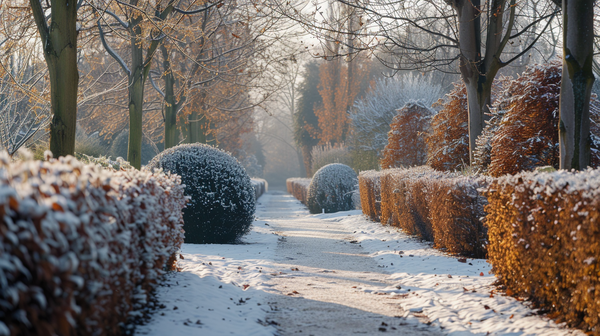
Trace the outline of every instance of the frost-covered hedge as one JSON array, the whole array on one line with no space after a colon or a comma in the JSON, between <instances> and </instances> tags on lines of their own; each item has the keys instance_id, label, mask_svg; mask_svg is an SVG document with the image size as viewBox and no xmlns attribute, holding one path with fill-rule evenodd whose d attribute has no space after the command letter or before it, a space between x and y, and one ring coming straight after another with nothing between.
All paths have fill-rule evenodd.
<instances>
[{"instance_id":1,"label":"frost-covered hedge","mask_svg":"<svg viewBox=\"0 0 600 336\"><path fill-rule=\"evenodd\" d=\"M318 170L314 175L308 188L307 201L307 205L311 213L320 213L323 211L326 213L351 210L355 208L352 197L358 183L357 176L353 169L346 165L338 163L334 163L325 166Z\"/></svg>"},{"instance_id":2,"label":"frost-covered hedge","mask_svg":"<svg viewBox=\"0 0 600 336\"><path fill-rule=\"evenodd\" d=\"M488 183L486 179L462 176L458 174L436 171L427 167L417 167L409 169L390 169L379 172L372 171L360 172L359 183L363 213L371 218L385 224L400 227L407 233L434 242L434 247L453 253L476 257L484 257L487 243L487 232L480 219L484 215L483 206L487 203L477 190Z\"/></svg>"},{"instance_id":3,"label":"frost-covered hedge","mask_svg":"<svg viewBox=\"0 0 600 336\"><path fill-rule=\"evenodd\" d=\"M251 183L255 193L255 201L256 199L257 201L260 196L268 191L268 184L266 180L258 178L251 178Z\"/></svg>"},{"instance_id":4,"label":"frost-covered hedge","mask_svg":"<svg viewBox=\"0 0 600 336\"><path fill-rule=\"evenodd\" d=\"M503 176L491 183L485 192L489 203L486 207L486 224L489 228L489 260L500 282L507 287L507 293L530 299L537 306L550 311L550 316L573 327L581 328L589 334L600 336L600 169L581 172L525 173Z\"/></svg>"},{"instance_id":5,"label":"frost-covered hedge","mask_svg":"<svg viewBox=\"0 0 600 336\"><path fill-rule=\"evenodd\" d=\"M122 333L129 322L141 316L140 309L149 303L149 297L164 271L174 269L177 253L183 240L182 224L182 210L186 201L180 179L177 175L130 170L120 171L84 164L71 157L47 161L12 161L6 153L0 153L0 160L0 261L0 335L117 335Z\"/></svg>"},{"instance_id":6,"label":"frost-covered hedge","mask_svg":"<svg viewBox=\"0 0 600 336\"><path fill-rule=\"evenodd\" d=\"M147 169L161 168L181 176L187 195L191 197L190 202L184 210L184 219L185 243L230 243L238 241L244 234L248 233L254 218L255 206L255 193L250 179L245 170L235 158L226 152L204 144L185 144L167 149L158 155L147 164Z\"/></svg>"},{"instance_id":7,"label":"frost-covered hedge","mask_svg":"<svg viewBox=\"0 0 600 336\"><path fill-rule=\"evenodd\" d=\"M302 203L305 205L307 204L307 199L308 191L312 178L287 178L286 183L287 191Z\"/></svg>"}]
</instances>

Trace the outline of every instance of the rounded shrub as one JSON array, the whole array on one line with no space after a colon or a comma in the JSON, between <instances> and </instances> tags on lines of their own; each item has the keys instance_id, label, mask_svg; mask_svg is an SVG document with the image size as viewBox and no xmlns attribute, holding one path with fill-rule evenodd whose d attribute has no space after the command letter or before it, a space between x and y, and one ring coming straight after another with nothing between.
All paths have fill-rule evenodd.
<instances>
[{"instance_id":1,"label":"rounded shrub","mask_svg":"<svg viewBox=\"0 0 600 336\"><path fill-rule=\"evenodd\" d=\"M251 181L245 170L235 158L226 152L204 144L183 144L166 150L155 157L147 164L146 169L161 168L166 171L180 175L185 186L185 193L192 198L183 212L185 236L185 243L235 243L245 234L249 232L255 209L255 197Z\"/></svg>"},{"instance_id":2,"label":"rounded shrub","mask_svg":"<svg viewBox=\"0 0 600 336\"><path fill-rule=\"evenodd\" d=\"M357 176L353 169L346 165L338 163L333 163L320 168L314 175L308 189L307 203L310 213L321 213L323 210L328 213L351 210L355 208L352 196L358 182Z\"/></svg>"}]
</instances>

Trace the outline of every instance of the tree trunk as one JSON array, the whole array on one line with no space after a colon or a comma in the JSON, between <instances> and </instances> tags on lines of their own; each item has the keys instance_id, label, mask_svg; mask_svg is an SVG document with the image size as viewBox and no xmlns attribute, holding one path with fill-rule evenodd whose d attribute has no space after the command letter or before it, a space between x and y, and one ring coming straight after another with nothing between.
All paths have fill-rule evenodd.
<instances>
[{"instance_id":1,"label":"tree trunk","mask_svg":"<svg viewBox=\"0 0 600 336\"><path fill-rule=\"evenodd\" d=\"M77 31L76 27L77 17L77 1L57 0L52 2L51 19L51 26L47 26L45 17L38 0L31 0L32 9L44 47L44 56L49 70L52 120L50 126L50 149L55 157L74 155L75 142L77 107L77 95L79 78L77 64Z\"/></svg>"},{"instance_id":2,"label":"tree trunk","mask_svg":"<svg viewBox=\"0 0 600 336\"><path fill-rule=\"evenodd\" d=\"M165 101L164 106L165 116L164 114L165 121L164 145L165 150L175 146L179 143L179 134L177 128L177 119L178 105L175 100L174 90L175 80L172 72L171 65L167 49L164 44L161 46L161 50L163 57L163 65L165 73L165 95L164 99Z\"/></svg>"},{"instance_id":3,"label":"tree trunk","mask_svg":"<svg viewBox=\"0 0 600 336\"><path fill-rule=\"evenodd\" d=\"M304 145L302 147L303 161L305 169L306 175L308 178L312 177L312 154L311 152L312 148L308 146Z\"/></svg>"},{"instance_id":4,"label":"tree trunk","mask_svg":"<svg viewBox=\"0 0 600 336\"><path fill-rule=\"evenodd\" d=\"M475 74L475 76L469 80L465 80L467 95L468 107L469 141L469 159L471 164L474 160L473 156L476 146L476 140L482 132L485 125L485 120L489 119L488 113L491 102L491 83L483 76Z\"/></svg>"},{"instance_id":5,"label":"tree trunk","mask_svg":"<svg viewBox=\"0 0 600 336\"><path fill-rule=\"evenodd\" d=\"M590 147L591 143L590 130L589 104L594 77L592 68L593 62L593 42L594 36L593 13L594 0L563 0L562 4L563 16L563 73L561 86L560 105L559 143L560 149L560 168L582 170L590 165Z\"/></svg>"},{"instance_id":6,"label":"tree trunk","mask_svg":"<svg viewBox=\"0 0 600 336\"><path fill-rule=\"evenodd\" d=\"M305 168L306 168L304 164L303 153L302 151L297 149L296 152L298 160L299 166L299 176L306 176L307 174Z\"/></svg>"},{"instance_id":7,"label":"tree trunk","mask_svg":"<svg viewBox=\"0 0 600 336\"><path fill-rule=\"evenodd\" d=\"M132 61L131 74L129 78L129 114L130 118L128 146L128 150L127 159L134 168L141 169L141 158L143 127L143 113L144 91L145 82L147 78L147 72L144 66L143 53L143 49L139 37L142 34L140 24L134 20L131 24L134 32L130 42L131 48L131 57Z\"/></svg>"}]
</instances>

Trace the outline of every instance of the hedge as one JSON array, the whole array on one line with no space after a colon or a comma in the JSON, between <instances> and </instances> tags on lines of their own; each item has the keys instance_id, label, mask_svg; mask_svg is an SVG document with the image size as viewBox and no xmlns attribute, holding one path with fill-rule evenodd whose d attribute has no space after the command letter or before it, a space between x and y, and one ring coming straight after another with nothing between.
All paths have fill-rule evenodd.
<instances>
[{"instance_id":1,"label":"hedge","mask_svg":"<svg viewBox=\"0 0 600 336\"><path fill-rule=\"evenodd\" d=\"M372 171L362 172L359 176L359 184L363 213L373 220L379 219L382 223L402 228L406 233L418 236L423 239L434 242L434 247L453 253L474 257L485 257L487 241L486 229L481 221L484 214L483 207L486 202L477 189L486 185L487 179L463 176L455 173L439 172L427 167L418 167L408 169L390 169L379 172Z\"/></svg>"},{"instance_id":2,"label":"hedge","mask_svg":"<svg viewBox=\"0 0 600 336\"><path fill-rule=\"evenodd\" d=\"M287 191L302 203L305 205L307 205L308 190L312 179L308 178L288 178L286 181Z\"/></svg>"},{"instance_id":3,"label":"hedge","mask_svg":"<svg viewBox=\"0 0 600 336\"><path fill-rule=\"evenodd\" d=\"M255 193L255 198L257 201L260 196L268 191L268 184L266 180L258 178L251 178L251 183L254 189Z\"/></svg>"},{"instance_id":4,"label":"hedge","mask_svg":"<svg viewBox=\"0 0 600 336\"><path fill-rule=\"evenodd\" d=\"M485 191L489 203L486 207L487 216L485 221L489 229L489 260L500 282L505 285L509 294L531 299L534 304L550 312L549 316L594 335L600 335L600 259L600 170L588 170L583 172L521 173L513 176L507 175L493 181Z\"/></svg>"},{"instance_id":5,"label":"hedge","mask_svg":"<svg viewBox=\"0 0 600 336\"><path fill-rule=\"evenodd\" d=\"M0 154L0 261L0 334L21 335L117 335L123 333L131 322L143 315L140 310L149 303L150 296L166 270L174 270L177 253L183 241L182 211L186 201L179 176L155 172L131 170L119 171L103 168L97 165L86 165L69 156L47 161L13 161L5 152Z\"/></svg>"}]
</instances>

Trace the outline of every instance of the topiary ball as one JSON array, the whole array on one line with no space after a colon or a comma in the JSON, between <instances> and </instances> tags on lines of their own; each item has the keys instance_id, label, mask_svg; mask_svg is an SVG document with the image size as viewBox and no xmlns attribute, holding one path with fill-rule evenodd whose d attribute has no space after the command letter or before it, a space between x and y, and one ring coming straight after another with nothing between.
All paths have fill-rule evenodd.
<instances>
[{"instance_id":1,"label":"topiary ball","mask_svg":"<svg viewBox=\"0 0 600 336\"><path fill-rule=\"evenodd\" d=\"M204 144L183 144L164 151L151 160L145 168L152 170L158 168L180 175L185 186L185 193L192 198L183 212L185 236L185 243L203 244L208 243L235 243L244 235L249 232L255 210L255 197L251 181L245 170L235 158L226 152Z\"/></svg>"},{"instance_id":2,"label":"topiary ball","mask_svg":"<svg viewBox=\"0 0 600 336\"><path fill-rule=\"evenodd\" d=\"M357 176L353 169L346 165L338 163L333 163L320 168L314 175L308 189L307 203L310 213L321 213L323 210L328 213L351 210L355 209L352 196L358 182Z\"/></svg>"}]
</instances>

